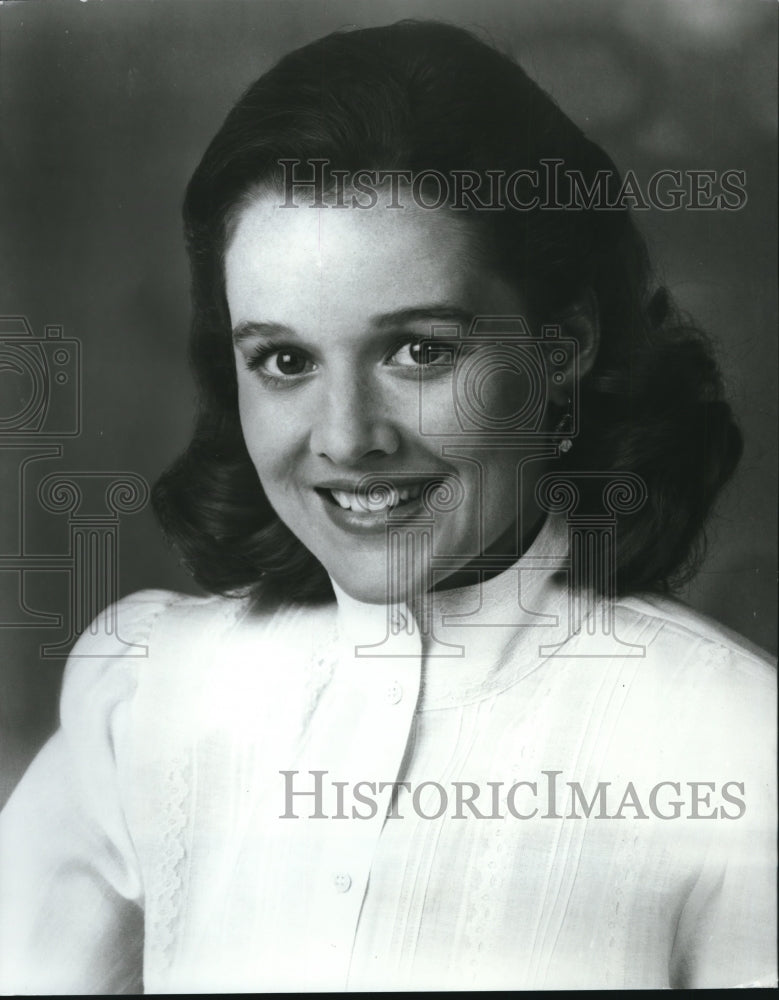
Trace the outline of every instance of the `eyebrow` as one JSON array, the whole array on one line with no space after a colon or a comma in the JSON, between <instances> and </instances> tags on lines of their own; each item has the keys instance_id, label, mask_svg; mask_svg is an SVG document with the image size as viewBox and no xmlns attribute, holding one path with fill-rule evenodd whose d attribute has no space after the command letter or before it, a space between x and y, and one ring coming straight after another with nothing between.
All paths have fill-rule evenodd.
<instances>
[{"instance_id":1,"label":"eyebrow","mask_svg":"<svg viewBox=\"0 0 779 1000\"><path fill-rule=\"evenodd\" d=\"M424 321L438 321L470 327L475 315L467 310L457 307L443 304L432 304L384 313L370 318L371 326L380 331ZM232 333L233 342L237 345L249 338L256 336L266 336L270 337L283 336L296 337L296 331L287 325L271 322L243 321L236 325Z\"/></svg>"},{"instance_id":2,"label":"eyebrow","mask_svg":"<svg viewBox=\"0 0 779 1000\"><path fill-rule=\"evenodd\" d=\"M419 307L400 310L372 317L372 324L379 329L385 329L389 327L401 326L413 323L434 320L450 323L458 323L468 327L475 317L470 311L450 305L432 304Z\"/></svg>"},{"instance_id":3,"label":"eyebrow","mask_svg":"<svg viewBox=\"0 0 779 1000\"><path fill-rule=\"evenodd\" d=\"M257 336L264 336L268 337L281 336L295 336L295 331L290 327L283 324L252 321L243 321L235 326L232 332L232 337L234 344L238 345L245 340Z\"/></svg>"}]
</instances>

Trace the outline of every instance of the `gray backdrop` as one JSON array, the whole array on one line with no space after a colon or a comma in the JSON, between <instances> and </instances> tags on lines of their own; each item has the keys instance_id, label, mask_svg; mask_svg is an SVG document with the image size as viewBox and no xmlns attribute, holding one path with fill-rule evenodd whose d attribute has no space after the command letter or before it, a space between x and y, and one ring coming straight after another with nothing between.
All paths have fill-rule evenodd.
<instances>
[{"instance_id":1,"label":"gray backdrop","mask_svg":"<svg viewBox=\"0 0 779 1000\"><path fill-rule=\"evenodd\" d=\"M690 603L766 647L775 650L776 510L776 130L777 6L770 0L382 0L134 0L23 2L0 5L0 40L2 268L0 274L0 315L26 318L33 336L43 339L47 326L62 327L65 382L50 385L50 423L14 432L13 415L30 403L30 390L12 356L20 338L19 320L5 319L0 344L0 453L2 457L0 745L0 802L55 721L62 655L41 655L41 645L68 647L75 532L79 515L97 539L119 533L118 594L156 586L196 592L162 542L149 507L118 518L99 496L73 511L67 496L38 493L47 476L58 473L132 473L150 483L188 440L193 396L185 358L189 314L187 273L180 235L179 208L184 185L211 136L242 89L287 50L336 28L388 23L403 17L437 17L485 31L498 45L513 52L582 127L607 148L621 169L633 168L644 181L658 168L746 170L748 201L742 211L640 213L660 277L716 341L747 446L742 466L716 511L705 568L686 595ZM56 329L42 349L55 366ZM74 424L78 400L83 420Z\"/></svg>"}]
</instances>

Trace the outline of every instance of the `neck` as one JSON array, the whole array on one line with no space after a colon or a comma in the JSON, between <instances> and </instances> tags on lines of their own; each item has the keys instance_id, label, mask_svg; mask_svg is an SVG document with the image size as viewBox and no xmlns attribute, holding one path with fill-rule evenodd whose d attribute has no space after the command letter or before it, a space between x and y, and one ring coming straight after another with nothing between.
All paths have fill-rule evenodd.
<instances>
[{"instance_id":1,"label":"neck","mask_svg":"<svg viewBox=\"0 0 779 1000\"><path fill-rule=\"evenodd\" d=\"M483 582L497 576L515 563L530 547L542 528L545 517L540 512L529 530L524 533L518 543L519 521L513 524L477 557L438 581L431 588L434 592L445 591L473 585L477 581Z\"/></svg>"}]
</instances>

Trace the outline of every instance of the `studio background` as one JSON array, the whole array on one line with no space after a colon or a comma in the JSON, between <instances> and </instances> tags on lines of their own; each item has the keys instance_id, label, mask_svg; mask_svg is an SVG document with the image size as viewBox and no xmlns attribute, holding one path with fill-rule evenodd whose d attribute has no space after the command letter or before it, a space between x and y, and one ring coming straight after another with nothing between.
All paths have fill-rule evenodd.
<instances>
[{"instance_id":1,"label":"studio background","mask_svg":"<svg viewBox=\"0 0 779 1000\"><path fill-rule=\"evenodd\" d=\"M185 357L189 315L187 267L181 238L180 205L185 184L211 137L242 90L287 51L337 28L389 23L404 17L437 17L472 28L514 55L588 134L606 148L622 171L632 168L644 183L657 169L745 170L748 201L741 211L643 211L638 217L660 278L714 339L747 446L738 473L717 507L704 569L682 597L768 650L776 650L776 134L777 6L770 0L380 0L57 0L24 0L0 5L1 316L25 316L37 338L52 324L80 344L81 432L62 441L62 457L32 463L31 484L52 472L131 472L150 483L189 440L194 395ZM43 510L36 489L21 487L18 439L0 433L3 514L0 530L0 804L54 724L63 657L42 658L39 647L68 639L69 574L60 569L25 568L24 557L68 556L68 514ZM118 595L149 587L198 592L163 543L149 507L119 521ZM24 401L24 386L0 344L1 431ZM62 628L34 626L35 613L62 614Z\"/></svg>"}]
</instances>

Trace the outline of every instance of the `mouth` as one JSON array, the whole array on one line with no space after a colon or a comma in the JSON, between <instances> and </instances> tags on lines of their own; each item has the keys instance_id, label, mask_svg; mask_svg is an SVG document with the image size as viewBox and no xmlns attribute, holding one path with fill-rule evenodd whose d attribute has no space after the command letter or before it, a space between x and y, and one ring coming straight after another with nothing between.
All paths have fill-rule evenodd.
<instances>
[{"instance_id":1,"label":"mouth","mask_svg":"<svg viewBox=\"0 0 779 1000\"><path fill-rule=\"evenodd\" d=\"M419 500L426 483L400 487L383 484L378 488L358 491L326 487L315 489L327 502L343 510L361 514L376 514L393 510Z\"/></svg>"},{"instance_id":2,"label":"mouth","mask_svg":"<svg viewBox=\"0 0 779 1000\"><path fill-rule=\"evenodd\" d=\"M422 497L441 480L426 479L399 484L384 480L371 484L330 483L314 487L329 518L339 527L350 532L365 533L385 532L388 525L428 512Z\"/></svg>"}]
</instances>

